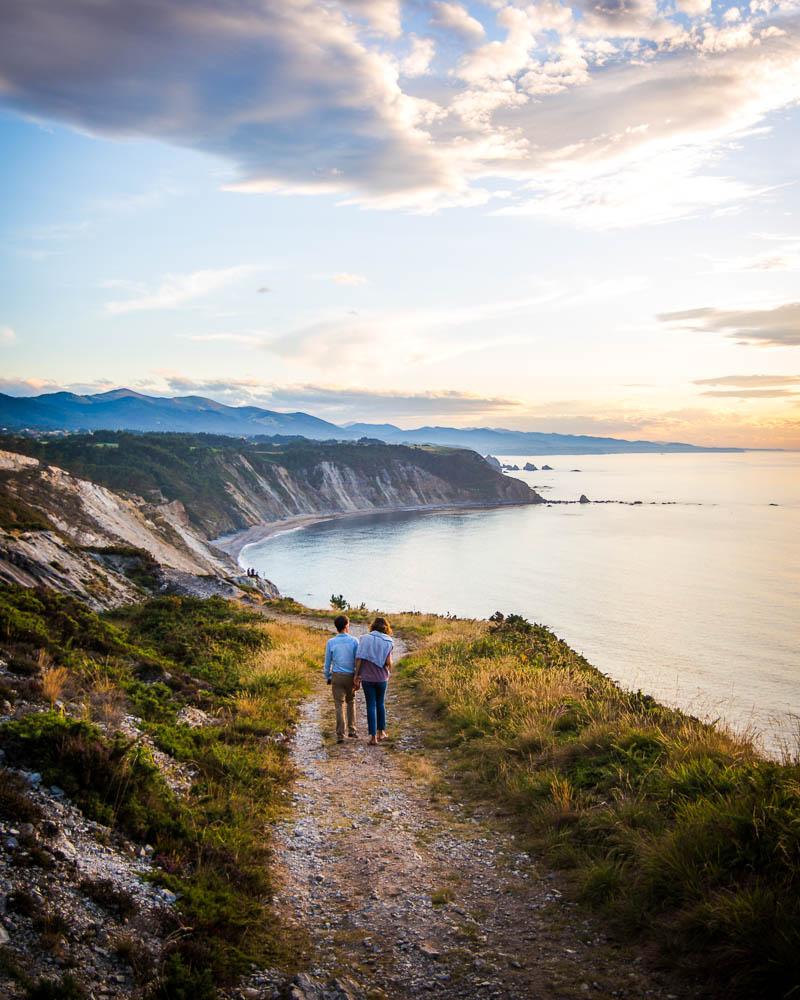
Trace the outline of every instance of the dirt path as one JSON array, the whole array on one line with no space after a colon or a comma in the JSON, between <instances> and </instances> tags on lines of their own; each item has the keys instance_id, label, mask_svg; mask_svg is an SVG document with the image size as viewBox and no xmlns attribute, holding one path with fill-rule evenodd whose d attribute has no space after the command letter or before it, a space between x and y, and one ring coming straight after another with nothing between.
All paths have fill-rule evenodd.
<instances>
[{"instance_id":1,"label":"dirt path","mask_svg":"<svg viewBox=\"0 0 800 1000\"><path fill-rule=\"evenodd\" d=\"M432 799L419 739L417 710L399 678L392 678L387 699L389 742L379 747L366 746L363 699L359 694L359 739L337 745L333 736L333 703L322 677L304 706L291 751L297 772L292 815L276 832L279 892L276 902L284 917L304 929L313 943L310 967L292 989L294 998L390 998L512 998L516 1000L585 997L670 1000L688 995L658 980L639 959L607 942L599 924L561 896L558 876L541 868L515 844L514 837L494 815L478 815L446 797ZM396 656L405 652L402 642L397 643Z\"/></svg>"}]
</instances>

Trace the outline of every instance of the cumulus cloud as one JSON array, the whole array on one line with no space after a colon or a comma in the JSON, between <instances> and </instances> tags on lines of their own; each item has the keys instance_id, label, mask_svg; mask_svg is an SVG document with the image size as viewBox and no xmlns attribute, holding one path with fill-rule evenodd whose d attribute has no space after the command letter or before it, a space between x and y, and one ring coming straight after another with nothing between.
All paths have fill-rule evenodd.
<instances>
[{"instance_id":1,"label":"cumulus cloud","mask_svg":"<svg viewBox=\"0 0 800 1000\"><path fill-rule=\"evenodd\" d=\"M721 309L705 307L660 314L657 318L662 322L673 324L689 329L706 332L719 332L742 343L778 346L800 346L800 301L765 309Z\"/></svg>"},{"instance_id":2,"label":"cumulus cloud","mask_svg":"<svg viewBox=\"0 0 800 1000\"><path fill-rule=\"evenodd\" d=\"M435 2L429 7L437 45L430 38L403 36L403 11L398 0L285 0L280 4L203 0L129 0L119 3L5 0L0 38L0 96L7 105L39 118L54 118L101 135L147 137L207 152L231 163L235 173L226 187L243 192L325 193L372 207L430 211L449 205L481 205L491 199L497 177L512 188L508 199L526 213L536 201L578 223L584 211L570 201L569 190L582 182L592 186L591 204L616 204L632 173L642 177L640 203L649 198L655 206L649 213L628 212L629 223L660 221L694 211L711 192L711 206L741 201L759 190L713 169L715 155L774 113L797 102L800 54L796 15L785 11L771 24L766 3L741 9L737 21L708 10L706 0L681 0L682 14L654 0L583 0L571 5L554 0L524 6L500 1L480 7L480 19L457 2ZM664 157L683 160L682 196L675 200L652 163ZM704 15L687 29L685 14Z\"/></svg>"},{"instance_id":3,"label":"cumulus cloud","mask_svg":"<svg viewBox=\"0 0 800 1000\"><path fill-rule=\"evenodd\" d=\"M15 330L8 326L2 326L0 329L0 344L12 344L17 340Z\"/></svg>"},{"instance_id":4,"label":"cumulus cloud","mask_svg":"<svg viewBox=\"0 0 800 1000\"><path fill-rule=\"evenodd\" d=\"M205 269L183 274L167 274L155 288L143 289L136 285L131 286L140 290L128 298L109 301L106 305L106 311L112 315L151 310L172 309L234 284L243 278L262 268L251 265L242 265L219 269ZM111 283L106 282L106 287L131 287L130 282L116 280Z\"/></svg>"},{"instance_id":5,"label":"cumulus cloud","mask_svg":"<svg viewBox=\"0 0 800 1000\"><path fill-rule=\"evenodd\" d=\"M451 32L468 40L478 40L483 38L485 34L484 26L475 18L460 4L452 2L444 2L440 1L432 3L433 15L430 21L433 25L447 32Z\"/></svg>"},{"instance_id":6,"label":"cumulus cloud","mask_svg":"<svg viewBox=\"0 0 800 1000\"><path fill-rule=\"evenodd\" d=\"M431 38L422 38L411 35L411 51L401 62L401 72L408 77L416 77L426 75L430 70L430 65L435 55L435 44Z\"/></svg>"}]
</instances>

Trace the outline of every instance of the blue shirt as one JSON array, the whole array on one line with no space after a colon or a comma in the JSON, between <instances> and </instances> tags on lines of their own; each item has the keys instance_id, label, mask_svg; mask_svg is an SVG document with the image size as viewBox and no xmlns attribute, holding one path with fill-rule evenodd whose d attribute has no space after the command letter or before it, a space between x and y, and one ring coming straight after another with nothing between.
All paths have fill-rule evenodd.
<instances>
[{"instance_id":1,"label":"blue shirt","mask_svg":"<svg viewBox=\"0 0 800 1000\"><path fill-rule=\"evenodd\" d=\"M330 679L331 673L341 673L350 674L354 673L356 653L358 646L358 639L346 633L340 633L328 640L325 651L324 672L326 680Z\"/></svg>"},{"instance_id":2,"label":"blue shirt","mask_svg":"<svg viewBox=\"0 0 800 1000\"><path fill-rule=\"evenodd\" d=\"M378 631L373 631L360 637L358 644L357 657L372 662L382 669L393 647L393 641L391 637Z\"/></svg>"}]
</instances>

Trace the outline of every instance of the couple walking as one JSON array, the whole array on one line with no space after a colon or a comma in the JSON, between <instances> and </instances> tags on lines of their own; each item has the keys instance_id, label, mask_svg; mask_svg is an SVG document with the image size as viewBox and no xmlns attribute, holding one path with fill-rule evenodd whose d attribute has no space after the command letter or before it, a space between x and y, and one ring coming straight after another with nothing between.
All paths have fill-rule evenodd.
<instances>
[{"instance_id":1,"label":"couple walking","mask_svg":"<svg viewBox=\"0 0 800 1000\"><path fill-rule=\"evenodd\" d=\"M333 620L338 634L327 641L325 653L324 672L326 681L331 686L335 704L337 742L344 742L346 733L351 738L358 738L356 727L355 693L359 688L363 689L366 705L370 745L375 745L387 738L384 700L392 665L392 653L393 643L391 626L385 618L377 617L373 622L369 632L358 639L349 634L350 621L346 615L339 615Z\"/></svg>"}]
</instances>

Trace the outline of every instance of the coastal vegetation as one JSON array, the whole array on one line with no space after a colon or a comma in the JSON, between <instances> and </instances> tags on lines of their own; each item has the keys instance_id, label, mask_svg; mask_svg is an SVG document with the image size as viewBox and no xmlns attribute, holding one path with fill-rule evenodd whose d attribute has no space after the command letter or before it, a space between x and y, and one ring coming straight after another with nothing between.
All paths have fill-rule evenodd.
<instances>
[{"instance_id":1,"label":"coastal vegetation","mask_svg":"<svg viewBox=\"0 0 800 1000\"><path fill-rule=\"evenodd\" d=\"M436 719L431 742L448 747L447 759L457 765L460 789L511 807L532 846L572 874L578 896L625 933L656 945L665 960L706 981L714 996L789 997L800 988L800 764L795 756L780 762L764 758L749 740L662 705L643 693L625 691L541 625L532 625L520 616L496 614L490 623L452 623L445 639L426 643L402 663L401 671Z\"/></svg>"},{"instance_id":2,"label":"coastal vegetation","mask_svg":"<svg viewBox=\"0 0 800 1000\"><path fill-rule=\"evenodd\" d=\"M270 906L269 829L284 808L284 795L292 773L285 742L300 699L307 693L310 666L320 660L322 638L297 626L270 622L225 600L162 597L100 616L75 600L50 592L4 586L0 591L0 658L6 663L0 695L19 710L0 727L0 741L6 765L40 773L46 785L57 785L89 818L103 824L116 837L148 849L154 861L150 878L174 898L174 910L164 915L162 952L146 961L138 953L130 957L145 990L170 1000L192 995L197 1000L214 996L216 988L236 981L253 963L294 962L302 947L278 921ZM15 771L2 770L0 809L8 819L38 818ZM94 901L101 890L107 904L119 911L121 899L110 886L83 887ZM17 979L32 997L49 988L20 971ZM41 859L51 858L46 849L38 848ZM69 983L54 984L55 995Z\"/></svg>"},{"instance_id":3,"label":"coastal vegetation","mask_svg":"<svg viewBox=\"0 0 800 1000\"><path fill-rule=\"evenodd\" d=\"M210 538L263 522L300 514L435 503L540 502L539 496L522 482L499 475L477 454L460 448L390 445L369 438L354 442L318 441L283 436L237 439L222 435L99 431L95 433L41 438L0 435L0 449L33 457L118 492L140 496L152 503L180 501L194 527Z\"/></svg>"}]
</instances>

